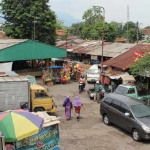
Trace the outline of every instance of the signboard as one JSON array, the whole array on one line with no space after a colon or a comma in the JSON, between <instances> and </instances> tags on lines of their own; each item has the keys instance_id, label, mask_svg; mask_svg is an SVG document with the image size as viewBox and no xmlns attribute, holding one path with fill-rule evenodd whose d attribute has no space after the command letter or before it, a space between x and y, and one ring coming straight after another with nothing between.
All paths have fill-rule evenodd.
<instances>
[{"instance_id":1,"label":"signboard","mask_svg":"<svg viewBox=\"0 0 150 150\"><path fill-rule=\"evenodd\" d=\"M134 61L137 61L138 59L143 57L143 52L141 51L135 51L134 56Z\"/></svg>"},{"instance_id":2,"label":"signboard","mask_svg":"<svg viewBox=\"0 0 150 150\"><path fill-rule=\"evenodd\" d=\"M58 124L56 124L51 126L50 126L42 129L39 133L24 139L16 142L16 150L60 150L60 146L59 131Z\"/></svg>"}]
</instances>

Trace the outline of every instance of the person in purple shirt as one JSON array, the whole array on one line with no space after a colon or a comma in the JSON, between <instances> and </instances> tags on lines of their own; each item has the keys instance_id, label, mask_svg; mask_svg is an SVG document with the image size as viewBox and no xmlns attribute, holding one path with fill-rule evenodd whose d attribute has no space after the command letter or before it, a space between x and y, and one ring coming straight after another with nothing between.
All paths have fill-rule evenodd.
<instances>
[{"instance_id":1,"label":"person in purple shirt","mask_svg":"<svg viewBox=\"0 0 150 150\"><path fill-rule=\"evenodd\" d=\"M65 100L63 104L63 107L65 107L65 111L66 119L69 120L71 119L71 115L72 103L69 97L69 95Z\"/></svg>"}]
</instances>

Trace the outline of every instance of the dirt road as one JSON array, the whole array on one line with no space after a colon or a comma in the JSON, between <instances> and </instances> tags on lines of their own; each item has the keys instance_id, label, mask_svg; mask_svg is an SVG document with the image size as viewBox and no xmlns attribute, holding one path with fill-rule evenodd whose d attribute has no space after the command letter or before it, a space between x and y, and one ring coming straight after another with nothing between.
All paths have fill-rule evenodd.
<instances>
[{"instance_id":1,"label":"dirt road","mask_svg":"<svg viewBox=\"0 0 150 150\"><path fill-rule=\"evenodd\" d=\"M133 141L131 135L114 125L108 126L104 125L101 117L99 111L100 104L97 103L92 101L88 98L87 92L84 92L80 94L78 92L78 85L77 81L72 83L61 85L55 85L51 87L49 87L50 93L52 93L58 106L58 111L57 115L61 117L60 130L61 150L138 150L149 150L150 148L150 141L144 141L140 143ZM70 96L72 101L76 98L74 97L78 95L82 101L84 105L81 111L81 115L82 117L79 123L76 121L74 110L72 110L72 120L68 121L66 121L64 113L64 107L62 107L62 104L66 96ZM92 84L87 84L86 89L93 86Z\"/></svg>"}]
</instances>

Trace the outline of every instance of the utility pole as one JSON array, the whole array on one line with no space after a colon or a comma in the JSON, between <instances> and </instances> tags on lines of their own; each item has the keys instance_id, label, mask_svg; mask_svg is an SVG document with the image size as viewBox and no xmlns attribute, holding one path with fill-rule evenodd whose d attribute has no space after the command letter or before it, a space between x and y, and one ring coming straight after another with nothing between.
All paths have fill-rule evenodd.
<instances>
[{"instance_id":1,"label":"utility pole","mask_svg":"<svg viewBox=\"0 0 150 150\"><path fill-rule=\"evenodd\" d=\"M68 29L67 27L66 34L66 52L67 50L67 43L68 33Z\"/></svg>"},{"instance_id":2,"label":"utility pole","mask_svg":"<svg viewBox=\"0 0 150 150\"><path fill-rule=\"evenodd\" d=\"M139 36L139 23L137 21L137 44L138 46Z\"/></svg>"},{"instance_id":3,"label":"utility pole","mask_svg":"<svg viewBox=\"0 0 150 150\"><path fill-rule=\"evenodd\" d=\"M129 16L129 6L127 4L127 43L129 43L129 38L128 31L129 29L128 28Z\"/></svg>"},{"instance_id":4,"label":"utility pole","mask_svg":"<svg viewBox=\"0 0 150 150\"><path fill-rule=\"evenodd\" d=\"M104 32L105 18L105 11L104 7L100 6L93 6L93 7L97 8L95 7L103 9L103 23L102 36L102 49L101 62L101 74L103 71L103 56L104 42Z\"/></svg>"},{"instance_id":5,"label":"utility pole","mask_svg":"<svg viewBox=\"0 0 150 150\"><path fill-rule=\"evenodd\" d=\"M33 33L34 31L33 35L33 39L35 42L36 38L36 33L35 26L37 22L36 18L37 19L39 18L35 17L34 18L34 22L33 20L34 26L34 27L33 31L34 29Z\"/></svg>"}]
</instances>

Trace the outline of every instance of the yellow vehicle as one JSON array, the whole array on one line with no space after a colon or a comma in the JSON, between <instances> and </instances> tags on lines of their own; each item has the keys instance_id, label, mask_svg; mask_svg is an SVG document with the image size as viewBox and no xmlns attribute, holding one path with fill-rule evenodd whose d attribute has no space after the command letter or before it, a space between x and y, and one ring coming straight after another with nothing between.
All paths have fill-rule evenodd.
<instances>
[{"instance_id":1,"label":"yellow vehicle","mask_svg":"<svg viewBox=\"0 0 150 150\"><path fill-rule=\"evenodd\" d=\"M56 112L56 106L51 95L49 95L49 94L45 89L45 88L39 85L31 85L30 87L30 91L31 99L30 97L31 105L31 110L36 112L37 111L43 111L52 112L52 113Z\"/></svg>"},{"instance_id":2,"label":"yellow vehicle","mask_svg":"<svg viewBox=\"0 0 150 150\"><path fill-rule=\"evenodd\" d=\"M52 113L56 112L56 106L54 101L53 100L52 96L48 93L46 89L40 85L35 84L31 85L31 83L27 78L19 76L15 77L0 77L0 103L1 103L0 107L0 111L13 110L22 108L23 109L28 109L31 111L35 111L35 112L39 111L43 111L52 112Z\"/></svg>"}]
</instances>

